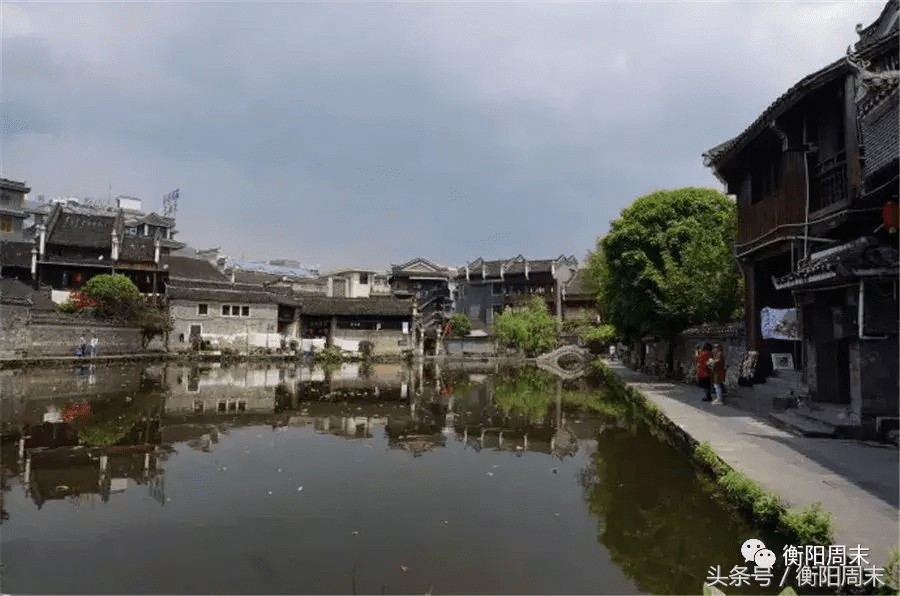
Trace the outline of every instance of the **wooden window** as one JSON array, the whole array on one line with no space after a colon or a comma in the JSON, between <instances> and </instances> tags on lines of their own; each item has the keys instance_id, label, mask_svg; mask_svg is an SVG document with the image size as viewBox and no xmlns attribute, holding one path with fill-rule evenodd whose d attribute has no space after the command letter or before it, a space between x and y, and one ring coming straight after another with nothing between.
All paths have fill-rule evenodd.
<instances>
[{"instance_id":1,"label":"wooden window","mask_svg":"<svg viewBox=\"0 0 900 596\"><path fill-rule=\"evenodd\" d=\"M497 296L497 295L501 295L503 292L502 287L502 283L493 283L492 286L492 295Z\"/></svg>"},{"instance_id":2,"label":"wooden window","mask_svg":"<svg viewBox=\"0 0 900 596\"><path fill-rule=\"evenodd\" d=\"M241 316L245 317L249 317L250 315L250 307L248 306L242 306L241 309Z\"/></svg>"},{"instance_id":3,"label":"wooden window","mask_svg":"<svg viewBox=\"0 0 900 596\"><path fill-rule=\"evenodd\" d=\"M369 283L369 274L367 273L360 273L359 276L359 283L362 285L368 285Z\"/></svg>"},{"instance_id":4,"label":"wooden window","mask_svg":"<svg viewBox=\"0 0 900 596\"><path fill-rule=\"evenodd\" d=\"M231 314L231 309L230 305L223 305L222 308L222 316L230 316Z\"/></svg>"},{"instance_id":5,"label":"wooden window","mask_svg":"<svg viewBox=\"0 0 900 596\"><path fill-rule=\"evenodd\" d=\"M204 402L201 400L195 400L193 404L193 411L196 413L203 413L204 409Z\"/></svg>"},{"instance_id":6,"label":"wooden window","mask_svg":"<svg viewBox=\"0 0 900 596\"><path fill-rule=\"evenodd\" d=\"M13 221L11 216L7 215L2 215L0 218L0 233L11 233L13 230Z\"/></svg>"},{"instance_id":7,"label":"wooden window","mask_svg":"<svg viewBox=\"0 0 900 596\"><path fill-rule=\"evenodd\" d=\"M198 304L198 315L207 315L208 313L208 305L206 304L200 303L202 304Z\"/></svg>"}]
</instances>

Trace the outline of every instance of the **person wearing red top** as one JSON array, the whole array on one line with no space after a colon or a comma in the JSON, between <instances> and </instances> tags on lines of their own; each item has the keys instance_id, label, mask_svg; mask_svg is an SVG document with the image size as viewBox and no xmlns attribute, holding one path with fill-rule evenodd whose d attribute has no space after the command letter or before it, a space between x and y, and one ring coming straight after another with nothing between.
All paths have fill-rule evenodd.
<instances>
[{"instance_id":1,"label":"person wearing red top","mask_svg":"<svg viewBox=\"0 0 900 596\"><path fill-rule=\"evenodd\" d=\"M705 395L703 401L708 402L712 401L711 391L712 387L711 371L709 365L710 360L713 358L711 343L705 343L702 347L696 354L697 369L696 374L698 381L698 385L705 389Z\"/></svg>"},{"instance_id":2,"label":"person wearing red top","mask_svg":"<svg viewBox=\"0 0 900 596\"><path fill-rule=\"evenodd\" d=\"M715 344L713 351L713 367L712 382L715 389L716 397L714 404L724 404L724 396L725 370L724 347L720 344Z\"/></svg>"}]
</instances>

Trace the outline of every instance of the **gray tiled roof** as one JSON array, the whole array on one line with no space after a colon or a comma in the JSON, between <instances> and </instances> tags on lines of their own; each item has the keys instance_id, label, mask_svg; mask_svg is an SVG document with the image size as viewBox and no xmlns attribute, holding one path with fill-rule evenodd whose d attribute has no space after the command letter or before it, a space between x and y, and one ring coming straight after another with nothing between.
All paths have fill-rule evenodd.
<instances>
[{"instance_id":1,"label":"gray tiled roof","mask_svg":"<svg viewBox=\"0 0 900 596\"><path fill-rule=\"evenodd\" d=\"M776 289L804 287L822 282L833 283L837 278L853 278L861 274L874 271L884 271L886 275L900 275L900 260L897 249L891 246L881 245L871 238L863 238L820 252L818 259L815 253L795 271L772 280Z\"/></svg>"},{"instance_id":2,"label":"gray tiled roof","mask_svg":"<svg viewBox=\"0 0 900 596\"><path fill-rule=\"evenodd\" d=\"M841 58L822 69L804 78L789 89L778 98L742 132L737 137L718 145L703 154L704 159L707 166L717 166L732 157L751 140L763 131L770 123L796 104L801 98L837 78L849 74L851 70L845 59Z\"/></svg>"},{"instance_id":3,"label":"gray tiled roof","mask_svg":"<svg viewBox=\"0 0 900 596\"><path fill-rule=\"evenodd\" d=\"M584 279L586 272L584 269L579 269L567 283L565 287L565 294L567 298L593 298L593 297L584 286Z\"/></svg>"},{"instance_id":4,"label":"gray tiled roof","mask_svg":"<svg viewBox=\"0 0 900 596\"><path fill-rule=\"evenodd\" d=\"M803 78L779 97L749 126L737 136L714 147L703 154L706 167L716 167L729 160L752 139L756 136L774 120L779 117L798 102L803 97L837 78L851 74L854 71L844 56L823 68ZM888 12L897 8L897 0L889 0L881 16L875 23L860 31L861 40L856 49L869 56L886 50L896 52L897 31L885 32L886 36L878 40L874 37Z\"/></svg>"},{"instance_id":5,"label":"gray tiled roof","mask_svg":"<svg viewBox=\"0 0 900 596\"><path fill-rule=\"evenodd\" d=\"M502 268L504 274L524 274L526 270L526 262L529 274L552 272L554 263L558 266L568 265L577 267L577 259L572 256L567 257L563 255L555 259L544 259L530 260L519 255L511 259L486 261L480 258L468 264L470 278L474 276L480 277L484 270L484 278L500 278ZM466 267L460 267L457 271L457 278L466 278Z\"/></svg>"},{"instance_id":6,"label":"gray tiled roof","mask_svg":"<svg viewBox=\"0 0 900 596\"><path fill-rule=\"evenodd\" d=\"M376 315L387 316L411 316L412 308L412 300L389 297L353 298L332 298L313 296L301 296L299 300L300 311L304 314L319 316L336 315L341 316Z\"/></svg>"},{"instance_id":7,"label":"gray tiled roof","mask_svg":"<svg viewBox=\"0 0 900 596\"><path fill-rule=\"evenodd\" d=\"M218 284L188 285L170 283L165 291L169 299L175 301L181 300L192 301L227 302L242 304L277 304L279 301L275 295L256 286L248 286L241 284L233 285L229 283Z\"/></svg>"},{"instance_id":8,"label":"gray tiled roof","mask_svg":"<svg viewBox=\"0 0 900 596\"><path fill-rule=\"evenodd\" d=\"M112 235L116 221L114 216L84 215L62 211L54 223L53 227L46 241L49 244L98 248L111 247Z\"/></svg>"},{"instance_id":9,"label":"gray tiled roof","mask_svg":"<svg viewBox=\"0 0 900 596\"><path fill-rule=\"evenodd\" d=\"M197 281L223 282L231 281L206 260L187 257L169 256L167 260L170 279L181 279Z\"/></svg>"},{"instance_id":10,"label":"gray tiled roof","mask_svg":"<svg viewBox=\"0 0 900 596\"><path fill-rule=\"evenodd\" d=\"M0 278L0 303L14 305L27 306L44 310L53 310L56 306L51 300L39 292L34 291L27 285L15 279L4 278Z\"/></svg>"}]
</instances>

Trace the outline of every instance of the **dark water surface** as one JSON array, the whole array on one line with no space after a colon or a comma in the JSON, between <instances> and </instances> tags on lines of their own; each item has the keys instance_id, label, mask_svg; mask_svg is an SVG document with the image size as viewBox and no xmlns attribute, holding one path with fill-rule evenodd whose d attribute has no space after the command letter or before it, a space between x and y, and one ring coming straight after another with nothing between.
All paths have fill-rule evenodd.
<instances>
[{"instance_id":1,"label":"dark water surface","mask_svg":"<svg viewBox=\"0 0 900 596\"><path fill-rule=\"evenodd\" d=\"M337 371L260 365L195 367L130 365L29 371L1 371L3 443L2 589L4 593L125 594L225 593L434 594L483 593L559 594L698 593L712 564L729 569L740 562L739 546L755 532L721 508L700 483L691 464L599 389L563 383L536 368L499 372L380 365L367 369L350 364Z\"/></svg>"}]
</instances>

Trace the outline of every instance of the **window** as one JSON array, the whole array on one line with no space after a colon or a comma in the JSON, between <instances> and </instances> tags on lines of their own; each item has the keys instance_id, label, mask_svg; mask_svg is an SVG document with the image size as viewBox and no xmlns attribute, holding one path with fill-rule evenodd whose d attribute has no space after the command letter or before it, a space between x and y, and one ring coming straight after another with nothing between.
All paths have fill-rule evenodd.
<instances>
[{"instance_id":1,"label":"window","mask_svg":"<svg viewBox=\"0 0 900 596\"><path fill-rule=\"evenodd\" d=\"M362 285L368 285L369 283L369 274L367 273L360 273L359 276L359 283Z\"/></svg>"},{"instance_id":2,"label":"window","mask_svg":"<svg viewBox=\"0 0 900 596\"><path fill-rule=\"evenodd\" d=\"M13 230L13 221L11 216L7 215L2 215L0 218L0 233L11 233Z\"/></svg>"},{"instance_id":3,"label":"window","mask_svg":"<svg viewBox=\"0 0 900 596\"><path fill-rule=\"evenodd\" d=\"M203 413L204 409L204 402L201 400L195 400L193 404L193 409L194 413Z\"/></svg>"},{"instance_id":4,"label":"window","mask_svg":"<svg viewBox=\"0 0 900 596\"><path fill-rule=\"evenodd\" d=\"M208 305L206 304L198 304L198 315L207 315L208 313Z\"/></svg>"},{"instance_id":5,"label":"window","mask_svg":"<svg viewBox=\"0 0 900 596\"><path fill-rule=\"evenodd\" d=\"M138 231L136 227L126 227L125 232L126 236L136 236L138 235Z\"/></svg>"},{"instance_id":6,"label":"window","mask_svg":"<svg viewBox=\"0 0 900 596\"><path fill-rule=\"evenodd\" d=\"M492 295L498 296L497 295L502 295L502 284L500 283L493 283L492 286Z\"/></svg>"},{"instance_id":7,"label":"window","mask_svg":"<svg viewBox=\"0 0 900 596\"><path fill-rule=\"evenodd\" d=\"M250 306L228 305L222 305L222 316L245 317L250 317Z\"/></svg>"}]
</instances>

